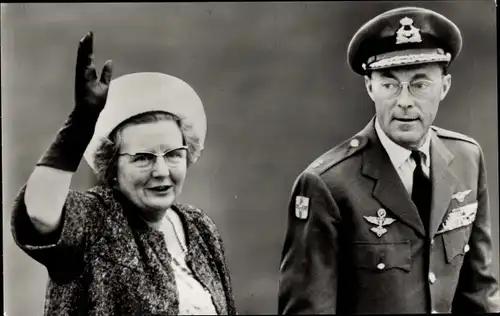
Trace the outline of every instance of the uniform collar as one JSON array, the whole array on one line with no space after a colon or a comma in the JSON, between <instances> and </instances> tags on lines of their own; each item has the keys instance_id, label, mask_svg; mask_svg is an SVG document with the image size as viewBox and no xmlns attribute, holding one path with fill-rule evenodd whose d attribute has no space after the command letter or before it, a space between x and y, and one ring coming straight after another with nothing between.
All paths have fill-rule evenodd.
<instances>
[{"instance_id":1,"label":"uniform collar","mask_svg":"<svg viewBox=\"0 0 500 316\"><path fill-rule=\"evenodd\" d=\"M390 139L385 133L382 129L379 123L377 118L375 118L375 129L378 137L382 145L386 151L392 163L397 170L403 164L404 164L409 157L411 153L411 151L397 144ZM418 150L425 154L424 164L430 169L430 139L431 134L430 129L424 143Z\"/></svg>"}]
</instances>

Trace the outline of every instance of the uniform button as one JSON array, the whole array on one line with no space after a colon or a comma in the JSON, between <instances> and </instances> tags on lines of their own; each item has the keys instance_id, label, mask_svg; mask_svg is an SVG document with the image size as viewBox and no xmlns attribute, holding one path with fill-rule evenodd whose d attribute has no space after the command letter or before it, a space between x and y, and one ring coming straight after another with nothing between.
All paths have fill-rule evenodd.
<instances>
[{"instance_id":1,"label":"uniform button","mask_svg":"<svg viewBox=\"0 0 500 316\"><path fill-rule=\"evenodd\" d=\"M352 139L350 142L350 146L355 148L359 146L360 143L358 139Z\"/></svg>"},{"instance_id":2,"label":"uniform button","mask_svg":"<svg viewBox=\"0 0 500 316\"><path fill-rule=\"evenodd\" d=\"M436 280L436 277L434 273L430 272L428 276L429 281L432 285Z\"/></svg>"},{"instance_id":3,"label":"uniform button","mask_svg":"<svg viewBox=\"0 0 500 316\"><path fill-rule=\"evenodd\" d=\"M385 268L385 264L383 263L379 263L377 266L377 267L379 270L383 270Z\"/></svg>"},{"instance_id":4,"label":"uniform button","mask_svg":"<svg viewBox=\"0 0 500 316\"><path fill-rule=\"evenodd\" d=\"M467 243L464 248L464 252L467 253L470 249L470 247Z\"/></svg>"}]
</instances>

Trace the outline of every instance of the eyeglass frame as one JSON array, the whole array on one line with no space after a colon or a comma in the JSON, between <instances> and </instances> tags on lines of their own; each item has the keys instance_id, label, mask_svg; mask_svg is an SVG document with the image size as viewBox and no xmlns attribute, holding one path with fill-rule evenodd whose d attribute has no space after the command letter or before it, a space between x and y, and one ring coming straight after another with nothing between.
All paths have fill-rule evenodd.
<instances>
[{"instance_id":1,"label":"eyeglass frame","mask_svg":"<svg viewBox=\"0 0 500 316\"><path fill-rule=\"evenodd\" d=\"M182 146L170 149L166 151L161 154L155 152L145 151L139 151L130 153L128 152L119 153L118 156L128 156L132 158L132 159L136 156L140 154L144 154L156 156L154 160L148 161L148 165L150 162L150 165L141 167L142 166L136 166L138 165L133 166L139 169L148 170L153 168L153 167L157 162L158 158L163 158L164 161L171 167L175 167L178 165L174 164L170 164L165 157L168 154L174 151L181 149L185 150L187 153L188 149L188 146L184 145ZM133 161L129 162L133 165L135 165Z\"/></svg>"},{"instance_id":2,"label":"eyeglass frame","mask_svg":"<svg viewBox=\"0 0 500 316\"><path fill-rule=\"evenodd\" d=\"M398 89L394 93L390 94L387 95L388 98L395 98L399 96L403 90L403 85L407 85L408 92L413 96L417 98L422 98L426 97L431 90L430 89L422 94L421 92L420 95L415 93L412 88L412 84L414 84L417 82L425 82L429 83L429 88L433 88L431 87L437 82L432 80L428 79L419 78L409 82L410 81L400 81L394 78L390 78L388 79L383 79L379 80L377 79L374 81L379 82L380 82L380 87L384 88L383 87L383 84L386 83L396 84L398 85Z\"/></svg>"}]
</instances>

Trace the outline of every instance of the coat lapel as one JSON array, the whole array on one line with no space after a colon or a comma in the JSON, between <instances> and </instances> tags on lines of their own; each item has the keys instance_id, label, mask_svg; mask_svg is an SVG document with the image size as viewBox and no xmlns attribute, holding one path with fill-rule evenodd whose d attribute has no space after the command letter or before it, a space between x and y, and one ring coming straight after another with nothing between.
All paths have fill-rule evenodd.
<instances>
[{"instance_id":1,"label":"coat lapel","mask_svg":"<svg viewBox=\"0 0 500 316\"><path fill-rule=\"evenodd\" d=\"M431 130L431 168L432 190L432 196L430 220L430 228L429 226L430 237L433 238L448 209L452 195L458 182L458 179L452 171L450 165L453 159L453 155L448 150L443 143L437 136L434 131Z\"/></svg>"},{"instance_id":2,"label":"coat lapel","mask_svg":"<svg viewBox=\"0 0 500 316\"><path fill-rule=\"evenodd\" d=\"M362 174L373 179L375 183L372 193L374 197L404 223L412 228L421 235L425 236L425 229L416 208L399 177L387 154L377 136L374 127L374 121L373 119L360 134L369 138L369 143L363 153Z\"/></svg>"},{"instance_id":3,"label":"coat lapel","mask_svg":"<svg viewBox=\"0 0 500 316\"><path fill-rule=\"evenodd\" d=\"M106 209L102 211L108 213L104 218L104 226L101 238L95 242L94 247L100 256L106 259L136 271L140 273L144 273L140 258L141 257L136 245L133 233L129 226L123 210L120 204L115 199L111 190L103 187L96 187L88 191L89 193L95 195L106 205Z\"/></svg>"}]
</instances>

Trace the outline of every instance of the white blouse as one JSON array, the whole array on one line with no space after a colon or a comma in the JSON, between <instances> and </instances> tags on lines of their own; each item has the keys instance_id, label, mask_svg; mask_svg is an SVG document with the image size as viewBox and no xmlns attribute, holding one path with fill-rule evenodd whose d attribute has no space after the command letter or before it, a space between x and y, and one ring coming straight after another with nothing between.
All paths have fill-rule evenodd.
<instances>
[{"instance_id":1,"label":"white blouse","mask_svg":"<svg viewBox=\"0 0 500 316\"><path fill-rule=\"evenodd\" d=\"M213 303L211 295L195 277L185 261L185 254L187 250L183 228L180 219L176 213L169 209L160 228L164 235L167 244L167 248L172 258L171 266L173 270L179 295L179 315L218 315Z\"/></svg>"},{"instance_id":2,"label":"white blouse","mask_svg":"<svg viewBox=\"0 0 500 316\"><path fill-rule=\"evenodd\" d=\"M192 273L183 260L181 263L178 259L174 258L172 261L172 266L174 273L179 294L179 315L217 315L210 293L204 289L202 285L195 279Z\"/></svg>"}]
</instances>

